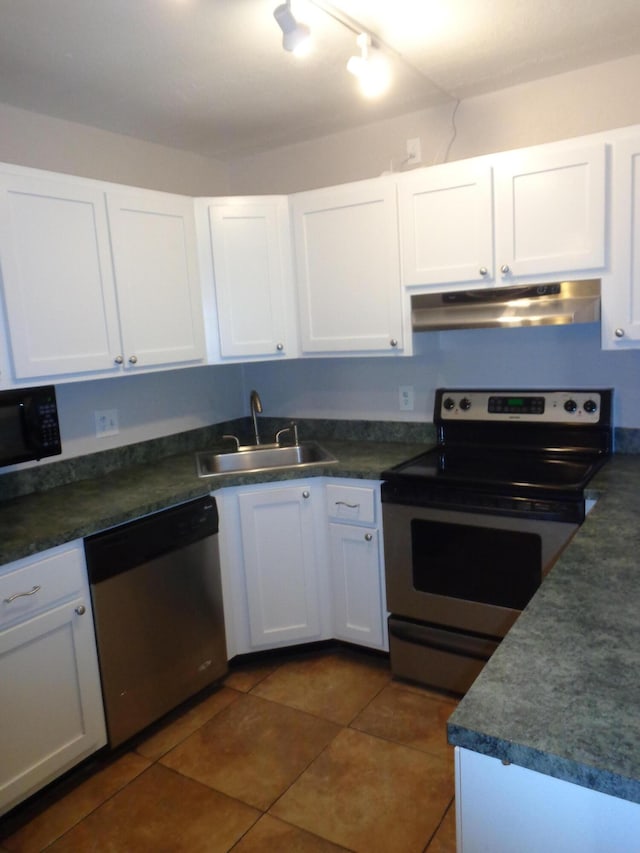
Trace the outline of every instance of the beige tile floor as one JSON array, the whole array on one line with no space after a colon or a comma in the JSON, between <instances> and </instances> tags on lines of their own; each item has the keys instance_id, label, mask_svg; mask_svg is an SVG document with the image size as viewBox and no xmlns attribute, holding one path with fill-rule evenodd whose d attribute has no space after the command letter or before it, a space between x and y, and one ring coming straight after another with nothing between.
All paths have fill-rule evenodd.
<instances>
[{"instance_id":1,"label":"beige tile floor","mask_svg":"<svg viewBox=\"0 0 640 853\"><path fill-rule=\"evenodd\" d=\"M356 651L341 649L294 655L234 669L219 688L179 709L116 755L98 761L78 778L73 778L11 813L0 828L0 851L98 851L102 853L136 853L140 851L236 851L240 853L328 853L347 850L359 853L455 853L453 752L446 742L445 723L455 706L454 699L392 679L386 660Z\"/></svg>"}]
</instances>

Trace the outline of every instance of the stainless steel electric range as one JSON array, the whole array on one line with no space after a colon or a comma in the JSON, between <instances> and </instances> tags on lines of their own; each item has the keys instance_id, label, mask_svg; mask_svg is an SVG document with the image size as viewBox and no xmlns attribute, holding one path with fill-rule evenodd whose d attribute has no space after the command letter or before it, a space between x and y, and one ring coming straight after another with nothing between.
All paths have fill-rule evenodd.
<instances>
[{"instance_id":1,"label":"stainless steel electric range","mask_svg":"<svg viewBox=\"0 0 640 853\"><path fill-rule=\"evenodd\" d=\"M437 390L433 415L438 437L437 447L382 473L382 502L391 667L395 675L449 691L465 693L585 518L585 487L593 475L606 461L612 449L611 390Z\"/></svg>"}]
</instances>

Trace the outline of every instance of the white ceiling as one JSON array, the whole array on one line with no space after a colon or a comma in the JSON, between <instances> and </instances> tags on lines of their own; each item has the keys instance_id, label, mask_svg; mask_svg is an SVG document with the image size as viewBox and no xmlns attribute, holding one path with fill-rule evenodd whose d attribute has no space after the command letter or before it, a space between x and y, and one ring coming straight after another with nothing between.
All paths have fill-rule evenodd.
<instances>
[{"instance_id":1,"label":"white ceiling","mask_svg":"<svg viewBox=\"0 0 640 853\"><path fill-rule=\"evenodd\" d=\"M388 117L640 52L640 0L337 0L333 5L320 0L292 0L293 13L311 26L316 49L303 61L281 49L281 33L271 13L280 0L0 0L0 102L30 110L222 159L227 159L311 138ZM355 49L355 35L319 7L346 12L389 47L394 77L392 89L378 101L365 101L344 66Z\"/></svg>"}]
</instances>

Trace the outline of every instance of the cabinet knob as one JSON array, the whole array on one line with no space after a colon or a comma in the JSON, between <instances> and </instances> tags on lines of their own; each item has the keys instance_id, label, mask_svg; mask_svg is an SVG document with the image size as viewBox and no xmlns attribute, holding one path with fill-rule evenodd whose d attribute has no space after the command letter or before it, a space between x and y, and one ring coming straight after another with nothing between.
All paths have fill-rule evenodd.
<instances>
[{"instance_id":1,"label":"cabinet knob","mask_svg":"<svg viewBox=\"0 0 640 853\"><path fill-rule=\"evenodd\" d=\"M75 610L76 614L80 615L84 615L86 611L86 609L84 605L80 605L75 608Z\"/></svg>"},{"instance_id":2,"label":"cabinet knob","mask_svg":"<svg viewBox=\"0 0 640 853\"><path fill-rule=\"evenodd\" d=\"M501 266L501 273L505 275L511 272L509 265L505 264Z\"/></svg>"},{"instance_id":3,"label":"cabinet knob","mask_svg":"<svg viewBox=\"0 0 640 853\"><path fill-rule=\"evenodd\" d=\"M137 357L138 356L133 355L129 357L128 361L132 364L136 364L138 360Z\"/></svg>"},{"instance_id":4,"label":"cabinet knob","mask_svg":"<svg viewBox=\"0 0 640 853\"><path fill-rule=\"evenodd\" d=\"M615 331L615 336L619 338L620 338L624 337L625 333L624 329L620 328L616 328Z\"/></svg>"},{"instance_id":5,"label":"cabinet knob","mask_svg":"<svg viewBox=\"0 0 640 853\"><path fill-rule=\"evenodd\" d=\"M284 350L284 346L283 343L279 342L276 347L276 348L278 352L282 352Z\"/></svg>"},{"instance_id":6,"label":"cabinet knob","mask_svg":"<svg viewBox=\"0 0 640 853\"><path fill-rule=\"evenodd\" d=\"M124 359L122 355L118 355L114 360L116 364L120 365L123 364Z\"/></svg>"},{"instance_id":7,"label":"cabinet knob","mask_svg":"<svg viewBox=\"0 0 640 853\"><path fill-rule=\"evenodd\" d=\"M302 494L302 496L304 499L308 499L310 497L310 493L308 490L304 490Z\"/></svg>"},{"instance_id":8,"label":"cabinet knob","mask_svg":"<svg viewBox=\"0 0 640 853\"><path fill-rule=\"evenodd\" d=\"M488 273L488 269L485 267L481 267L480 266L479 271L480 276L486 276Z\"/></svg>"},{"instance_id":9,"label":"cabinet knob","mask_svg":"<svg viewBox=\"0 0 640 853\"><path fill-rule=\"evenodd\" d=\"M391 347L395 347L394 348L398 346L398 340L396 339L391 339L390 342Z\"/></svg>"},{"instance_id":10,"label":"cabinet knob","mask_svg":"<svg viewBox=\"0 0 640 853\"><path fill-rule=\"evenodd\" d=\"M366 539L364 540L368 542L372 541L373 537L374 536L370 533L366 533L364 537Z\"/></svg>"}]
</instances>

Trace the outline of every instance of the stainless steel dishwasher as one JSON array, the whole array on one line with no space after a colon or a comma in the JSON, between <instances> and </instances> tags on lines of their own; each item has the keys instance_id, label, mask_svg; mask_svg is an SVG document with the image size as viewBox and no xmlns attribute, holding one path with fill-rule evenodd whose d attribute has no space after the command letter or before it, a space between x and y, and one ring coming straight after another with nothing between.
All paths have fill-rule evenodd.
<instances>
[{"instance_id":1,"label":"stainless steel dishwasher","mask_svg":"<svg viewBox=\"0 0 640 853\"><path fill-rule=\"evenodd\" d=\"M215 499L209 497L194 500L116 527L84 539L93 607L109 745L115 747L227 672L227 662L218 547L218 514Z\"/></svg>"}]
</instances>

